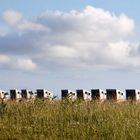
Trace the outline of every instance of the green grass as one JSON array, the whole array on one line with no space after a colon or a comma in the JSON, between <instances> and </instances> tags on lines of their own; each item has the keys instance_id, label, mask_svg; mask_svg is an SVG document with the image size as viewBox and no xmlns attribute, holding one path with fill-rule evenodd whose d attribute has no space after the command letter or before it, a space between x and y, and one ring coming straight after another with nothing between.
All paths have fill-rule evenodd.
<instances>
[{"instance_id":1,"label":"green grass","mask_svg":"<svg viewBox=\"0 0 140 140\"><path fill-rule=\"evenodd\" d=\"M97 102L76 102L72 103L65 101L55 101L51 102L38 100L33 103L31 102L22 102L18 103L12 102L8 102L6 107L1 111L0 116L0 140L21 140L19 139L26 140L26 139L33 140L45 140L43 139L50 140L140 140L140 104L138 103L126 102L122 103L108 102L103 103Z\"/></svg>"}]
</instances>

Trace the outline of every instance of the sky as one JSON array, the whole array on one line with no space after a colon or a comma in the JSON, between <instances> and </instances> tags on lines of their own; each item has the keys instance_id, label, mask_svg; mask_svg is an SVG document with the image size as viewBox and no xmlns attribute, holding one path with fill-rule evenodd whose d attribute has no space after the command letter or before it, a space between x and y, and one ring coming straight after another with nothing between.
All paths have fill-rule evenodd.
<instances>
[{"instance_id":1,"label":"sky","mask_svg":"<svg viewBox=\"0 0 140 140\"><path fill-rule=\"evenodd\" d=\"M140 1L136 0L129 0L125 1L119 0L71 0L69 1L63 0L0 0L0 88L6 90L13 88L21 89L25 88L35 90L38 88L44 88L50 90L56 95L60 95L61 89L70 89L74 90L80 88L89 90L93 88L99 88L104 89L111 88L115 88L123 90L127 88L135 88L139 89L140 73L140 21L139 17L140 9L139 10Z\"/></svg>"}]
</instances>

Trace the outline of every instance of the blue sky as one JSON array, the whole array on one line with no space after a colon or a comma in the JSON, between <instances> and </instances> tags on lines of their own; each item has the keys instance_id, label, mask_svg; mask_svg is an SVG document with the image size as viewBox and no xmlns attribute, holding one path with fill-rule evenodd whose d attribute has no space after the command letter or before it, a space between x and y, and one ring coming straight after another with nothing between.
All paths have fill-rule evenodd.
<instances>
[{"instance_id":1,"label":"blue sky","mask_svg":"<svg viewBox=\"0 0 140 140\"><path fill-rule=\"evenodd\" d=\"M1 5L1 11L3 11L9 9L14 9L19 10L23 12L28 15L29 14L34 15L38 14L43 11L47 9L52 10L66 10L66 11L74 9L79 9L83 8L87 5L90 5L106 9L107 10L115 12L120 13L124 12L131 16L131 15L137 17L139 16L136 14L139 10L139 4L140 2L137 0L133 0L135 1L128 0L123 2L120 0L105 0L107 1L99 0L75 0L77 1L73 0L69 1L63 0L42 0L29 0L31 1L23 0L13 0L12 2L9 0L2 0L0 1Z\"/></svg>"},{"instance_id":2,"label":"blue sky","mask_svg":"<svg viewBox=\"0 0 140 140\"><path fill-rule=\"evenodd\" d=\"M91 5L96 7L103 8L106 10L108 10L117 14L124 13L125 13L129 16L132 17L139 22L139 15L137 14L139 11L139 6L140 2L137 0L132 1L132 0L123 1L121 0L105 0L107 1L99 0L72 0L68 1L64 0L28 0L30 1L24 0L13 0L11 3L11 0L1 0L0 3L0 12L2 12L8 9L13 9L21 11L24 15L29 16L29 15L34 16L41 13L46 10L63 10L68 11L74 9L79 9L83 8L87 5Z\"/></svg>"},{"instance_id":3,"label":"blue sky","mask_svg":"<svg viewBox=\"0 0 140 140\"><path fill-rule=\"evenodd\" d=\"M63 0L12 0L0 0L0 78L0 88L7 90L11 88L27 88L35 90L37 88L46 88L58 94L62 88L71 88L69 89L83 88L88 90L92 88L116 88L120 89L131 88L139 88L140 72L140 60L139 56L140 52L139 41L139 30L140 24L139 15L140 9L139 11L140 2L137 0L129 0L125 1L119 0L73 0L69 1Z\"/></svg>"}]
</instances>

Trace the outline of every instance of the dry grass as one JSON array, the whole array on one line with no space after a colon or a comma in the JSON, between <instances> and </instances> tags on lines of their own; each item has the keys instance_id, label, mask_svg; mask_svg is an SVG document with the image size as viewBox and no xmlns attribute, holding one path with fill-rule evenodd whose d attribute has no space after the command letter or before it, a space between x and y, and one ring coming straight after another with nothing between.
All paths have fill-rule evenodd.
<instances>
[{"instance_id":1,"label":"dry grass","mask_svg":"<svg viewBox=\"0 0 140 140\"><path fill-rule=\"evenodd\" d=\"M9 102L4 110L0 114L0 140L21 140L19 139L27 140L25 139L34 140L67 140L133 140L140 139L140 103L137 104L129 102L120 103L110 102L101 103L97 102L75 102L73 103L65 101L57 101L51 102L38 100L33 103L29 102L28 103L24 102L18 103L13 102Z\"/></svg>"}]
</instances>

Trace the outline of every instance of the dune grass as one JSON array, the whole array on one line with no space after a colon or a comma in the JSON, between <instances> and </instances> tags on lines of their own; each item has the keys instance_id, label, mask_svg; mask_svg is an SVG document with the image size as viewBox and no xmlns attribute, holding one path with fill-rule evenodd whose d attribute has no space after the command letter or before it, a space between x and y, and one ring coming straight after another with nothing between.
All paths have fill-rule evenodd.
<instances>
[{"instance_id":1,"label":"dune grass","mask_svg":"<svg viewBox=\"0 0 140 140\"><path fill-rule=\"evenodd\" d=\"M55 101L51 102L38 100L34 102L22 102L18 103L14 102L8 102L5 108L0 110L0 140L27 140L25 139L34 140L93 140L133 140L140 139L140 104L138 103L126 102L122 103L108 102L103 103L97 102L74 102L74 103L66 101Z\"/></svg>"}]
</instances>

